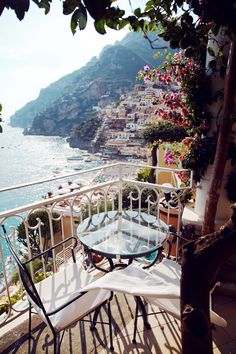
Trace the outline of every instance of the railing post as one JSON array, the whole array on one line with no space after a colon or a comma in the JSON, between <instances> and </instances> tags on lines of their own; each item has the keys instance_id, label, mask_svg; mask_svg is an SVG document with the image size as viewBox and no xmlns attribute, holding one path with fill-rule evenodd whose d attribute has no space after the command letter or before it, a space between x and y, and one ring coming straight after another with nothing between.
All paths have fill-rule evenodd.
<instances>
[{"instance_id":1,"label":"railing post","mask_svg":"<svg viewBox=\"0 0 236 354\"><path fill-rule=\"evenodd\" d=\"M2 261L2 271L6 287L6 290L9 303L11 306L10 295L8 284L6 271L5 266L3 254L2 250L1 241L0 243L0 258Z\"/></svg>"},{"instance_id":2,"label":"railing post","mask_svg":"<svg viewBox=\"0 0 236 354\"><path fill-rule=\"evenodd\" d=\"M53 228L52 215L48 210L47 213L48 211L49 223L50 233L51 243L51 247L55 245L55 241L54 237L55 237ZM56 262L56 256L55 249L52 250L53 258L53 269L55 273L57 271Z\"/></svg>"},{"instance_id":3,"label":"railing post","mask_svg":"<svg viewBox=\"0 0 236 354\"><path fill-rule=\"evenodd\" d=\"M121 163L118 167L118 171L119 185L118 202L118 207L119 215L121 215L122 211L122 194L123 196L122 189L123 182L122 175L122 166Z\"/></svg>"}]
</instances>

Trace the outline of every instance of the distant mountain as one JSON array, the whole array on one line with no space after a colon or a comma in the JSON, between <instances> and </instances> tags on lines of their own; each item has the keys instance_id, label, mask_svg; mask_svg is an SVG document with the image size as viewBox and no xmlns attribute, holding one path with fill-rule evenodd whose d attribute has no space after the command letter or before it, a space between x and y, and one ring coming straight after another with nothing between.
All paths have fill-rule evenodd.
<instances>
[{"instance_id":1,"label":"distant mountain","mask_svg":"<svg viewBox=\"0 0 236 354\"><path fill-rule=\"evenodd\" d=\"M18 126L26 128L26 134L45 135L52 135L67 136L71 129L87 119L92 118L96 116L96 108L98 105L103 106L111 102L118 100L121 94L131 90L136 80L137 73L146 64L153 66L157 66L164 58L153 59L153 55L157 52L150 47L147 40L144 39L141 34L135 33L129 33L122 41L118 42L113 45L105 47L98 58L94 57L82 68L71 73L63 77L46 88L41 90L38 98L28 103L11 117L10 122L11 126ZM158 45L165 46L163 42Z\"/></svg>"}]
</instances>

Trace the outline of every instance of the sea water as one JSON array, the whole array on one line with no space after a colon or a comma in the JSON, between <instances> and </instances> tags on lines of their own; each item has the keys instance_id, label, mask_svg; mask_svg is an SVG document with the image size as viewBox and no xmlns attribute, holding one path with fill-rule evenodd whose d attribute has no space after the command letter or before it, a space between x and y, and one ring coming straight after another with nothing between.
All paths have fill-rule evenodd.
<instances>
[{"instance_id":1,"label":"sea water","mask_svg":"<svg viewBox=\"0 0 236 354\"><path fill-rule=\"evenodd\" d=\"M74 173L79 168L84 169L88 169L99 165L99 161L89 163L81 160L67 160L68 157L82 155L82 151L78 149L71 149L65 138L48 136L27 136L23 135L23 129L19 128L13 128L9 126L4 126L2 135L0 133L0 188L2 188L35 181L65 174ZM21 206L42 200L42 197L47 195L47 191L55 192L62 180L56 180L49 183L36 185L31 187L0 193L0 212L12 209ZM0 239L2 246L5 260L8 255L8 251L4 241ZM69 180L73 180L71 177Z\"/></svg>"}]
</instances>

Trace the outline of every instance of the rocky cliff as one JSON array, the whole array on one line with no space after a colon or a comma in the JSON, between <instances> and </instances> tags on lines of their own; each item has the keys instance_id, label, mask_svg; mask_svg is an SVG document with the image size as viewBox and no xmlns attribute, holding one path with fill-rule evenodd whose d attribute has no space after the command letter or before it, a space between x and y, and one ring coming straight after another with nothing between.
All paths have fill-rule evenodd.
<instances>
[{"instance_id":1,"label":"rocky cliff","mask_svg":"<svg viewBox=\"0 0 236 354\"><path fill-rule=\"evenodd\" d=\"M97 106L103 106L119 99L120 95L131 90L136 80L137 73L146 63L157 66L157 60L152 58L156 51L151 48L146 40L139 33L129 33L121 42L117 42L115 45L105 47L98 58L94 58L82 68L72 73L65 76L41 91L39 97L35 100L29 103L11 117L11 125L25 127L25 134L44 135L52 135L67 136L71 133L73 138L69 141L78 141L76 134L80 129L80 123L90 119L96 119L96 110Z\"/></svg>"},{"instance_id":2,"label":"rocky cliff","mask_svg":"<svg viewBox=\"0 0 236 354\"><path fill-rule=\"evenodd\" d=\"M77 148L77 147L84 150L89 150L89 152L94 152L93 148L92 150L91 142L94 138L98 128L100 127L101 123L100 119L97 116L95 117L82 122L71 130L69 140L68 138L69 145L73 148Z\"/></svg>"}]
</instances>

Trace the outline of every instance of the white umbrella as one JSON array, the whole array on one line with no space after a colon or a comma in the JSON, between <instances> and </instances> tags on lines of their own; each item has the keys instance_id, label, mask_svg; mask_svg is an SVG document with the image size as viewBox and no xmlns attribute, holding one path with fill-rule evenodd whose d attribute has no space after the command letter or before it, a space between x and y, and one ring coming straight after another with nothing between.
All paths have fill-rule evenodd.
<instances>
[{"instance_id":1,"label":"white umbrella","mask_svg":"<svg viewBox=\"0 0 236 354\"><path fill-rule=\"evenodd\" d=\"M69 188L70 190L79 189L80 187L81 186L74 182L70 184L69 183Z\"/></svg>"},{"instance_id":2,"label":"white umbrella","mask_svg":"<svg viewBox=\"0 0 236 354\"><path fill-rule=\"evenodd\" d=\"M76 185L81 186L85 184L85 182L81 179L77 179L72 183L78 184Z\"/></svg>"},{"instance_id":3,"label":"white umbrella","mask_svg":"<svg viewBox=\"0 0 236 354\"><path fill-rule=\"evenodd\" d=\"M60 188L59 190L58 188L58 193L61 195L66 194L71 192L72 191L68 188Z\"/></svg>"}]
</instances>

